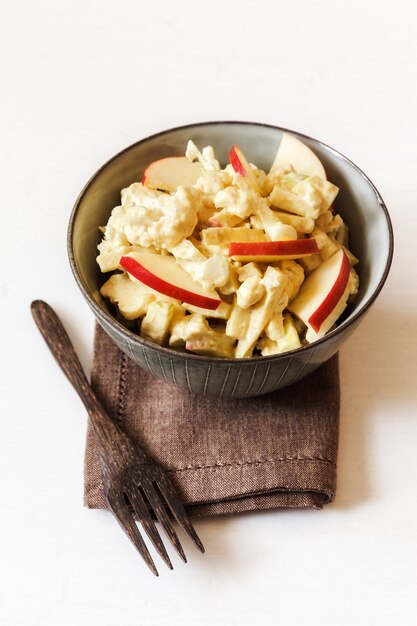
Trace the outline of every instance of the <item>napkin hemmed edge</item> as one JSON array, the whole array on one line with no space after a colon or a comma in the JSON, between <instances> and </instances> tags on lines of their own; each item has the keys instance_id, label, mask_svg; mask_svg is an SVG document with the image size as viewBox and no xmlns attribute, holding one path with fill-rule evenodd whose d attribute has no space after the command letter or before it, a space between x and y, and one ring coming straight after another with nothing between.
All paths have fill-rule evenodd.
<instances>
[{"instance_id":1,"label":"napkin hemmed edge","mask_svg":"<svg viewBox=\"0 0 417 626\"><path fill-rule=\"evenodd\" d=\"M324 505L331 503L334 499L334 493L310 490L297 492L293 491L278 490L271 493L266 493L252 494L248 496L243 496L233 499L211 502L196 503L185 505L188 514L197 517L211 517L223 515L230 515L254 511L292 509L308 509L321 510ZM84 507L90 510L109 510L100 504L96 504L84 501Z\"/></svg>"},{"instance_id":2,"label":"napkin hemmed edge","mask_svg":"<svg viewBox=\"0 0 417 626\"><path fill-rule=\"evenodd\" d=\"M277 464L279 468L279 476L266 470L264 474L259 474L259 465L257 472L253 472L254 464L238 464L210 465L198 468L189 467L187 472L170 469L168 473L188 512L196 516L205 516L238 513L257 509L261 510L285 508L307 508L322 509L324 505L331 503L335 499L336 466L327 459L321 458L290 458L269 459L266 465ZM101 482L87 482L83 505L90 509L100 509L107 508ZM218 494L215 500L201 500L201 486L203 482L205 490L210 485L209 492ZM302 464L304 471L297 473L297 464ZM177 482L176 474L182 474L181 482ZM332 469L329 474L329 463Z\"/></svg>"}]
</instances>

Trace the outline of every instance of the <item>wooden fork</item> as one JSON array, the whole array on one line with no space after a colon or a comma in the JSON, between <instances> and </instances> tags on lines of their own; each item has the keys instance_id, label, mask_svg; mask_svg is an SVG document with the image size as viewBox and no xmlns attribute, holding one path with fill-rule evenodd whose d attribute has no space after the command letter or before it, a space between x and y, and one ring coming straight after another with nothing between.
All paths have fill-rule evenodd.
<instances>
[{"instance_id":1,"label":"wooden fork","mask_svg":"<svg viewBox=\"0 0 417 626\"><path fill-rule=\"evenodd\" d=\"M144 530L159 554L169 568L174 569L155 524L154 517L159 521L170 541L184 562L186 558L172 523L172 515L202 553L204 548L191 523L164 469L142 449L128 437L108 415L95 395L86 377L69 337L57 315L48 304L40 300L31 303L32 314L41 333L58 363L80 396L87 410L93 426L100 455L105 495L110 509L153 573L158 576L156 567L136 524L134 517L139 519Z\"/></svg>"}]
</instances>

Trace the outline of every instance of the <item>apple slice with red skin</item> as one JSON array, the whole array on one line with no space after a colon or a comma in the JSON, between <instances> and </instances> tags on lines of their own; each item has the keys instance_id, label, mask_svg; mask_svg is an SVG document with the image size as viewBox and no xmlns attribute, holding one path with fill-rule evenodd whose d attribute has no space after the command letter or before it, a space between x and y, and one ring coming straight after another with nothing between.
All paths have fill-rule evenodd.
<instances>
[{"instance_id":1,"label":"apple slice with red skin","mask_svg":"<svg viewBox=\"0 0 417 626\"><path fill-rule=\"evenodd\" d=\"M233 257L234 260L239 261L272 262L282 260L288 260L300 258L313 254L319 253L319 249L315 238L307 238L303 239L274 241L258 242L234 242L229 244L229 257Z\"/></svg>"},{"instance_id":2,"label":"apple slice with red skin","mask_svg":"<svg viewBox=\"0 0 417 626\"><path fill-rule=\"evenodd\" d=\"M250 185L256 192L261 193L261 190L256 180L254 173L241 149L235 144L229 153L229 160L235 171L245 177Z\"/></svg>"},{"instance_id":3,"label":"apple slice with red skin","mask_svg":"<svg viewBox=\"0 0 417 626\"><path fill-rule=\"evenodd\" d=\"M297 296L288 306L289 311L296 315L315 333L314 340L322 337L333 325L340 316L346 306L349 290L350 263L344 250L340 249L333 255L319 266L303 283Z\"/></svg>"},{"instance_id":4,"label":"apple slice with red skin","mask_svg":"<svg viewBox=\"0 0 417 626\"><path fill-rule=\"evenodd\" d=\"M190 161L185 157L168 157L153 162L146 168L141 182L145 186L154 189L159 189L165 191L174 192L181 185L187 187L193 186L197 181L202 172L200 164Z\"/></svg>"},{"instance_id":5,"label":"apple slice with red skin","mask_svg":"<svg viewBox=\"0 0 417 626\"><path fill-rule=\"evenodd\" d=\"M293 166L296 172L303 175L312 176L317 176L327 181L325 170L321 162L312 150L304 143L289 133L284 133L273 163L271 169L278 168L287 168Z\"/></svg>"},{"instance_id":6,"label":"apple slice with red skin","mask_svg":"<svg viewBox=\"0 0 417 626\"><path fill-rule=\"evenodd\" d=\"M222 301L215 291L208 291L191 278L189 274L179 266L173 256L145 253L132 253L121 258L120 265L133 277L145 285L162 294L198 307L212 310L216 310Z\"/></svg>"}]
</instances>

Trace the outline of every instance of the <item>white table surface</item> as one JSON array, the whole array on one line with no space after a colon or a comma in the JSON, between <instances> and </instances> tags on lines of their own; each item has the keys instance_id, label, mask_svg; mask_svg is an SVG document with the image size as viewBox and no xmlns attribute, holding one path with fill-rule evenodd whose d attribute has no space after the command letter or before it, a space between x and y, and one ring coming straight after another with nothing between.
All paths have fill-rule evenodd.
<instances>
[{"instance_id":1,"label":"white table surface","mask_svg":"<svg viewBox=\"0 0 417 626\"><path fill-rule=\"evenodd\" d=\"M264 624L345 625L416 624L417 542L417 387L416 382L417 230L416 19L413 1L249 1L137 1L2 0L0 12L1 113L0 118L1 363L0 514L0 623L5 626L107 626L138 624L260 625ZM341 351L342 406L337 501L322 511L277 511L195 521L208 552L203 557L190 548L188 566L174 557L174 573L160 567L160 579L152 578L109 514L82 508L83 453L86 421L83 406L44 346L28 312L31 299L42 298L51 303L63 319L88 371L91 366L93 319L70 273L65 244L68 215L77 193L94 170L118 150L151 133L183 123L220 119L261 121L299 130L333 145L363 168L376 184L390 209L396 237L395 259L387 285L367 318Z\"/></svg>"}]
</instances>

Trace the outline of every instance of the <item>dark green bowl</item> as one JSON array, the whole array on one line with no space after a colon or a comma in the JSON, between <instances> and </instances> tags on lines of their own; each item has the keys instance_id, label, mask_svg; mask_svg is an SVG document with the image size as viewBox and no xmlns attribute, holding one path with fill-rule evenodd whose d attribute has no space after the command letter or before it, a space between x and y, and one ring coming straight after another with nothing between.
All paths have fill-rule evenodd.
<instances>
[{"instance_id":1,"label":"dark green bowl","mask_svg":"<svg viewBox=\"0 0 417 626\"><path fill-rule=\"evenodd\" d=\"M302 134L269 125L241 122L207 122L175 128L144 139L127 148L112 158L93 175L78 197L70 218L68 233L68 252L73 274L85 298L99 323L121 349L141 367L169 383L192 392L227 397L246 397L264 394L289 385L307 375L336 353L344 341L350 336L380 292L389 272L393 250L393 236L391 222L385 205L375 186L359 168L333 148ZM329 179L340 188L335 206L350 228L350 247L359 260L360 289L353 305L345 314L338 327L313 344L280 355L242 359L228 359L195 355L158 346L131 332L113 317L99 291L105 279L96 262L97 248L100 238L98 227L106 223L113 207L119 203L121 189L141 179L144 169L150 162L166 156L183 154L188 140L192 139L198 146L212 145L221 163L226 164L231 146L238 143L248 159L267 171L274 157L283 132L291 132L313 149L323 163Z\"/></svg>"}]
</instances>

